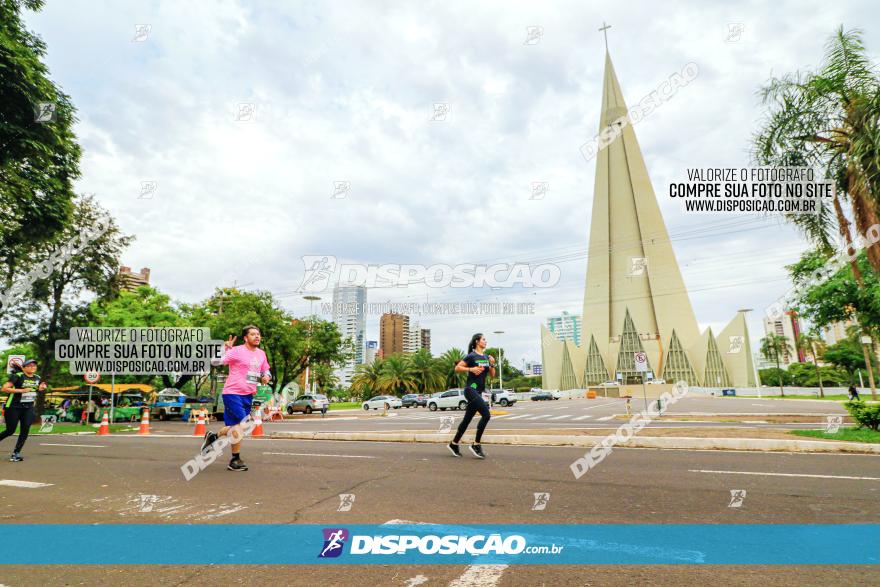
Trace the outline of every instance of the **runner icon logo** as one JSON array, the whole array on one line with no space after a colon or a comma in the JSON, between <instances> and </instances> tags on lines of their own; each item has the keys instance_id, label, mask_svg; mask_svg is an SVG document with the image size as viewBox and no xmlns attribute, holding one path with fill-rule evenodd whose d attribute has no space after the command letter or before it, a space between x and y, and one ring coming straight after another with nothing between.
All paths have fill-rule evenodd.
<instances>
[{"instance_id":1,"label":"runner icon logo","mask_svg":"<svg viewBox=\"0 0 880 587\"><path fill-rule=\"evenodd\" d=\"M338 557L342 554L344 545L349 536L349 530L342 528L326 528L322 530L324 537L323 548L319 554L319 558L333 558Z\"/></svg>"},{"instance_id":2,"label":"runner icon logo","mask_svg":"<svg viewBox=\"0 0 880 587\"><path fill-rule=\"evenodd\" d=\"M548 504L550 496L550 494L545 492L546 493L534 493L534 504L532 508L533 511L537 511L544 510Z\"/></svg>"},{"instance_id":3,"label":"runner icon logo","mask_svg":"<svg viewBox=\"0 0 880 587\"><path fill-rule=\"evenodd\" d=\"M735 490L730 490L731 498L730 502L728 507L733 508L737 508L741 507L747 494L746 490Z\"/></svg>"},{"instance_id":4,"label":"runner icon logo","mask_svg":"<svg viewBox=\"0 0 880 587\"><path fill-rule=\"evenodd\" d=\"M340 500L340 504L338 507L337 511L341 512L345 511L349 511L352 509L355 498L355 494L339 494Z\"/></svg>"},{"instance_id":5,"label":"runner icon logo","mask_svg":"<svg viewBox=\"0 0 880 587\"><path fill-rule=\"evenodd\" d=\"M830 434L834 434L838 432L843 421L843 416L834 415L836 416L827 416L826 421L826 433Z\"/></svg>"}]
</instances>

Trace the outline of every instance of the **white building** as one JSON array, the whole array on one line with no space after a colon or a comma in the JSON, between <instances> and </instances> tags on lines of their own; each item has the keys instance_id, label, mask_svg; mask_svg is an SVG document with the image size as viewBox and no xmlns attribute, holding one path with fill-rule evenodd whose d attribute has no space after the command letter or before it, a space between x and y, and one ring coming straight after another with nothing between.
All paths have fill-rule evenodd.
<instances>
[{"instance_id":1,"label":"white building","mask_svg":"<svg viewBox=\"0 0 880 587\"><path fill-rule=\"evenodd\" d=\"M404 353L416 353L421 347L421 329L418 322L410 320L408 328L405 333L404 340Z\"/></svg>"},{"instance_id":2,"label":"white building","mask_svg":"<svg viewBox=\"0 0 880 587\"><path fill-rule=\"evenodd\" d=\"M560 316L552 316L547 319L547 328L559 341L571 340L579 347L581 343L581 315L571 314L564 310Z\"/></svg>"},{"instance_id":3,"label":"white building","mask_svg":"<svg viewBox=\"0 0 880 587\"><path fill-rule=\"evenodd\" d=\"M373 363L378 355L378 351L379 345L378 341L368 340L366 343L365 351L364 364L368 365Z\"/></svg>"},{"instance_id":4,"label":"white building","mask_svg":"<svg viewBox=\"0 0 880 587\"><path fill-rule=\"evenodd\" d=\"M764 325L765 335L772 333L786 338L792 352L784 352L779 362L781 368L787 368L791 363L802 362L799 351L797 349L797 339L802 331L802 327L799 319L795 312L791 311L786 311L781 318L775 319L768 317L764 317ZM767 363L772 363L773 367L777 366L775 360L771 360Z\"/></svg>"},{"instance_id":5,"label":"white building","mask_svg":"<svg viewBox=\"0 0 880 587\"><path fill-rule=\"evenodd\" d=\"M542 364L539 362L529 361L525 361L523 367L523 372L524 376L534 376L541 375L543 371L542 368Z\"/></svg>"},{"instance_id":6,"label":"white building","mask_svg":"<svg viewBox=\"0 0 880 587\"><path fill-rule=\"evenodd\" d=\"M340 386L346 387L350 385L356 366L365 362L366 297L366 288L362 286L343 286L337 285L333 292L333 319L340 331L343 341L349 341L353 350L353 357L341 368L336 371Z\"/></svg>"},{"instance_id":7,"label":"white building","mask_svg":"<svg viewBox=\"0 0 880 587\"><path fill-rule=\"evenodd\" d=\"M822 336L828 346L832 345L847 338L847 328L856 325L855 321L849 320L836 322L822 328Z\"/></svg>"}]
</instances>

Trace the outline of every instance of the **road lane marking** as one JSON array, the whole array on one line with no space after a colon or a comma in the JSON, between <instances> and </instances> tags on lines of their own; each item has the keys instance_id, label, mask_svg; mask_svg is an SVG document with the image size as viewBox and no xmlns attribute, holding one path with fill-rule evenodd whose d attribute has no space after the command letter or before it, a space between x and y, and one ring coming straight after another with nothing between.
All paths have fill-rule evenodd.
<instances>
[{"instance_id":1,"label":"road lane marking","mask_svg":"<svg viewBox=\"0 0 880 587\"><path fill-rule=\"evenodd\" d=\"M0 481L0 486L7 486L23 488L38 488L52 486L53 484L34 482L29 481L15 480L4 479Z\"/></svg>"},{"instance_id":2,"label":"road lane marking","mask_svg":"<svg viewBox=\"0 0 880 587\"><path fill-rule=\"evenodd\" d=\"M618 402L607 402L609 403L600 404L593 406L583 408L584 410L588 410L611 405L617 405L620 403Z\"/></svg>"},{"instance_id":3,"label":"road lane marking","mask_svg":"<svg viewBox=\"0 0 880 587\"><path fill-rule=\"evenodd\" d=\"M772 473L766 472L732 471L714 470L689 470L689 472L693 472L719 474L733 474L748 475L769 476L792 477L835 479L862 480L871 480L880 481L880 478L875 477L842 476L828 475L806 474Z\"/></svg>"},{"instance_id":4,"label":"road lane marking","mask_svg":"<svg viewBox=\"0 0 880 587\"><path fill-rule=\"evenodd\" d=\"M524 418L525 418L532 415L530 414L522 414L520 415L512 416L508 418L508 420L512 420Z\"/></svg>"},{"instance_id":5,"label":"road lane marking","mask_svg":"<svg viewBox=\"0 0 880 587\"><path fill-rule=\"evenodd\" d=\"M65 447L69 446L76 447L87 447L104 448L108 445L102 445L80 444L76 444L54 443L40 443L39 446L60 446Z\"/></svg>"},{"instance_id":6,"label":"road lane marking","mask_svg":"<svg viewBox=\"0 0 880 587\"><path fill-rule=\"evenodd\" d=\"M587 419L592 418L592 415L586 415L582 416L579 416L574 418L575 421L578 421Z\"/></svg>"},{"instance_id":7,"label":"road lane marking","mask_svg":"<svg viewBox=\"0 0 880 587\"><path fill-rule=\"evenodd\" d=\"M456 579L449 583L449 587L490 587L498 584L504 572L509 566L505 564L497 565L474 565L468 566L464 573Z\"/></svg>"},{"instance_id":8,"label":"road lane marking","mask_svg":"<svg viewBox=\"0 0 880 587\"><path fill-rule=\"evenodd\" d=\"M607 416L596 419L599 421L607 421L612 419L616 416L613 415L609 415L611 416Z\"/></svg>"},{"instance_id":9,"label":"road lane marking","mask_svg":"<svg viewBox=\"0 0 880 587\"><path fill-rule=\"evenodd\" d=\"M550 417L550 414L542 414L540 415L532 416L527 419L529 420L536 420Z\"/></svg>"},{"instance_id":10,"label":"road lane marking","mask_svg":"<svg viewBox=\"0 0 880 587\"><path fill-rule=\"evenodd\" d=\"M376 459L376 456L354 455L327 454L307 453L276 452L275 452L263 452L264 455L275 455L298 456L323 457L351 458L355 458Z\"/></svg>"},{"instance_id":11,"label":"road lane marking","mask_svg":"<svg viewBox=\"0 0 880 587\"><path fill-rule=\"evenodd\" d=\"M564 415L555 416L549 419L554 420L559 420L569 418L571 417L571 414L562 414Z\"/></svg>"}]
</instances>

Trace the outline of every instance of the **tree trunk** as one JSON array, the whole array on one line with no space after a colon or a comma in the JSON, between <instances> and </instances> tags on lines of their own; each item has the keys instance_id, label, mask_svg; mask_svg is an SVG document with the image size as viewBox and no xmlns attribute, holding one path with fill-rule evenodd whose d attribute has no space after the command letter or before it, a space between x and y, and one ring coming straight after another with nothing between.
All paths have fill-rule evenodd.
<instances>
[{"instance_id":1,"label":"tree trunk","mask_svg":"<svg viewBox=\"0 0 880 587\"><path fill-rule=\"evenodd\" d=\"M815 343L811 341L812 356L817 375L819 386L820 398L824 398L824 390L823 385L820 368L818 364L818 360L816 352Z\"/></svg>"},{"instance_id":2,"label":"tree trunk","mask_svg":"<svg viewBox=\"0 0 880 587\"><path fill-rule=\"evenodd\" d=\"M873 368L867 348L867 346L865 343L861 343L863 351L864 359L868 373L870 388L871 386L872 401L877 401L877 396L874 377L873 372Z\"/></svg>"},{"instance_id":3,"label":"tree trunk","mask_svg":"<svg viewBox=\"0 0 880 587\"><path fill-rule=\"evenodd\" d=\"M834 200L834 206L840 233L844 240L847 247L854 247L850 231L850 221L846 218L839 200L839 197L835 195ZM864 289L864 284L862 275L857 262L857 258L850 259L850 265L855 279L860 289Z\"/></svg>"},{"instance_id":4,"label":"tree trunk","mask_svg":"<svg viewBox=\"0 0 880 587\"><path fill-rule=\"evenodd\" d=\"M776 356L777 374L779 378L779 381L781 397L784 397L783 380L779 359L779 353L777 349Z\"/></svg>"},{"instance_id":5,"label":"tree trunk","mask_svg":"<svg viewBox=\"0 0 880 587\"><path fill-rule=\"evenodd\" d=\"M848 189L857 231L863 238L867 237L868 229L874 225L880 223L874 208L874 204L865 186L860 184L857 180L855 171L851 163L847 171L848 179ZM880 272L880 247L875 243L866 247L868 261L875 272Z\"/></svg>"}]
</instances>

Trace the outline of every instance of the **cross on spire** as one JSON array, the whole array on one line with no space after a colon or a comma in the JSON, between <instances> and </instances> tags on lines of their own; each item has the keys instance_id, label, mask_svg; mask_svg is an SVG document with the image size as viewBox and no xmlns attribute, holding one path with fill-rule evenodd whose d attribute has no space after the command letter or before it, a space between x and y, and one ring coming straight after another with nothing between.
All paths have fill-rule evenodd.
<instances>
[{"instance_id":1,"label":"cross on spire","mask_svg":"<svg viewBox=\"0 0 880 587\"><path fill-rule=\"evenodd\" d=\"M611 28L611 25L607 25L603 20L603 27L600 28L599 31L603 32L604 36L606 51L607 52L608 51L607 34L607 29Z\"/></svg>"}]
</instances>

